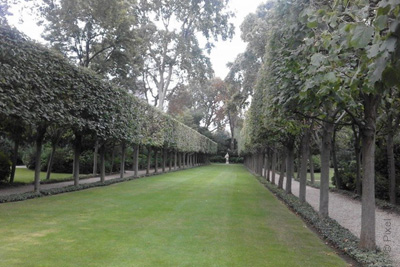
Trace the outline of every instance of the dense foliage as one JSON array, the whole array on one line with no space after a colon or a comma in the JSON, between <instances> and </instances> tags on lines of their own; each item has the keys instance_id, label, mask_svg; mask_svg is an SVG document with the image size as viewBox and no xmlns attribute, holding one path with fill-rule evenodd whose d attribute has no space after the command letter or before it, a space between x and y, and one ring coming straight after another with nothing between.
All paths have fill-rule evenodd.
<instances>
[{"instance_id":1,"label":"dense foliage","mask_svg":"<svg viewBox=\"0 0 400 267\"><path fill-rule=\"evenodd\" d=\"M0 80L0 116L8 118L14 118L14 122L24 124L33 129L32 134L38 128L53 125L63 128L69 128L76 132L92 134L104 141L114 140L157 147L175 148L179 151L190 152L214 153L216 149L215 143L193 130L123 90L118 88L99 78L89 70L73 66L56 53L49 50L28 40L16 31L5 27L0 27L0 44L1 48L0 61L2 70Z\"/></svg>"},{"instance_id":2,"label":"dense foliage","mask_svg":"<svg viewBox=\"0 0 400 267\"><path fill-rule=\"evenodd\" d=\"M257 79L252 83L255 89L252 104L248 112L246 121L242 130L239 145L242 154L255 155L253 154L267 155L266 164L260 156L251 157L257 161L254 165L260 173L264 164L269 169L270 162L279 154L286 158L286 172L288 178L293 178L296 149L299 156L297 171L300 175L300 200L305 201L306 173L311 141L319 146L321 156L320 215L328 217L329 196L329 169L332 165L335 169L335 183L338 188L350 187L356 189L358 194L362 194L363 204L362 210L361 247L371 249L375 247L375 194L382 195L382 190L388 190L392 204L396 202L396 188L394 152L394 142L399 126L398 99L400 84L399 62L400 1L392 0L369 1L365 0L350 1L346 0L324 1L301 0L291 1L279 0L260 6L256 15L249 16L243 26L248 28L247 32L257 31L260 36L244 35L253 53L263 53ZM348 144L353 148L356 166L353 184L348 181L348 176L341 177L339 169L337 148L337 136L343 128L349 129L354 136L353 143ZM383 136L386 141L389 179L382 183L385 179L375 174L375 148L377 132ZM291 192L290 179L287 180L286 191ZM340 171L347 171L351 166L343 166Z\"/></svg>"}]
</instances>

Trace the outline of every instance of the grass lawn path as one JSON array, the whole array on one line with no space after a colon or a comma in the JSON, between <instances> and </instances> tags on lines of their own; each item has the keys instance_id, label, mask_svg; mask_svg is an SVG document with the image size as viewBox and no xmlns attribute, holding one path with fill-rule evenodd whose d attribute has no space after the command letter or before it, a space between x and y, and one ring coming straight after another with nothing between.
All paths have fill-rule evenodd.
<instances>
[{"instance_id":1,"label":"grass lawn path","mask_svg":"<svg viewBox=\"0 0 400 267\"><path fill-rule=\"evenodd\" d=\"M292 213L268 191L241 165L213 165L204 167L166 174L98 188L21 202L0 204L0 266L346 266L345 262L340 258L313 233L305 225L301 220Z\"/></svg>"}]
</instances>

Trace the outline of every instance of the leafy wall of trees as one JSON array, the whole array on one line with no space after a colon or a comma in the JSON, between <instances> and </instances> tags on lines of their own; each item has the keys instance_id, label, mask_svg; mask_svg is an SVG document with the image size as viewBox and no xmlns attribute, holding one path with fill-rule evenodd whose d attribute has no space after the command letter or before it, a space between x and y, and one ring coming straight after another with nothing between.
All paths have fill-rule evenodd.
<instances>
[{"instance_id":1,"label":"leafy wall of trees","mask_svg":"<svg viewBox=\"0 0 400 267\"><path fill-rule=\"evenodd\" d=\"M11 139L18 141L19 135L25 132L35 140L36 150L40 153L44 135L51 129L67 129L72 131L74 135L74 148L78 163L83 136L88 135L94 136L103 147L109 142L116 142L168 149L188 153L193 152L197 153L212 154L216 152L217 146L215 142L177 121L159 110L140 100L131 94L103 79L87 68L77 67L69 63L59 54L29 40L18 32L6 26L0 26L0 109L1 125L4 131L8 131Z\"/></svg>"},{"instance_id":2,"label":"leafy wall of trees","mask_svg":"<svg viewBox=\"0 0 400 267\"><path fill-rule=\"evenodd\" d=\"M315 140L321 153L321 193L319 213L323 216L328 216L329 167L331 158L335 163L335 135L341 127L350 127L354 131L358 170L357 183L361 185L360 170L362 168L362 225L360 247L370 249L375 248L375 149L377 129L384 127L386 134L389 166L391 199L394 203L396 190L393 145L393 136L397 133L399 124L398 102L400 83L399 61L400 49L399 41L400 31L400 0L379 0L375 1L359 0L352 1L344 0L327 1L297 0L295 1L273 1L260 7L256 16L263 24L256 23L261 30L260 38L248 38L250 43L249 47L257 47L258 42L265 44L257 79L253 85L255 89L252 103L239 141L241 152L249 156L248 166L261 174L263 166L271 166L273 172L277 167L276 156L284 166L279 170L286 171L287 178L286 192L291 193L291 180L293 176L295 147L298 147L301 155L298 170L300 174L300 200L305 202L307 165L311 140ZM341 181L337 171L334 180L340 187ZM247 22L251 21L252 17L248 17ZM264 165L266 156L268 164Z\"/></svg>"}]
</instances>

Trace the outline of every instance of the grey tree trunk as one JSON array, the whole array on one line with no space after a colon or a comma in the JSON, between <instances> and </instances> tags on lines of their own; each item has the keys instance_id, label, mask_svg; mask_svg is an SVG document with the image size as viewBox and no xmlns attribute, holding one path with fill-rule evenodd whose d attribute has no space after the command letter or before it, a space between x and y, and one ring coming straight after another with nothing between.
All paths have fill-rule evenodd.
<instances>
[{"instance_id":1,"label":"grey tree trunk","mask_svg":"<svg viewBox=\"0 0 400 267\"><path fill-rule=\"evenodd\" d=\"M147 161L147 165L146 172L147 176L150 172L151 156L151 154L152 150L150 146L148 148Z\"/></svg>"},{"instance_id":2,"label":"grey tree trunk","mask_svg":"<svg viewBox=\"0 0 400 267\"><path fill-rule=\"evenodd\" d=\"M79 134L75 134L74 154L73 167L73 173L74 185L77 186L79 185L79 175L80 159L82 140L82 136Z\"/></svg>"},{"instance_id":3,"label":"grey tree trunk","mask_svg":"<svg viewBox=\"0 0 400 267\"><path fill-rule=\"evenodd\" d=\"M105 166L105 157L106 149L105 144L103 144L100 149L100 180L103 184L105 181L105 171L106 173Z\"/></svg>"},{"instance_id":4,"label":"grey tree trunk","mask_svg":"<svg viewBox=\"0 0 400 267\"><path fill-rule=\"evenodd\" d=\"M319 212L322 217L328 217L329 213L329 172L330 152L332 145L332 137L334 125L329 122L324 122L323 125L322 139L321 148L321 169L320 192L320 197Z\"/></svg>"},{"instance_id":5,"label":"grey tree trunk","mask_svg":"<svg viewBox=\"0 0 400 267\"><path fill-rule=\"evenodd\" d=\"M278 184L278 188L283 189L283 184L285 172L285 165L284 158L282 155L280 162L281 160L280 165L280 172Z\"/></svg>"},{"instance_id":6,"label":"grey tree trunk","mask_svg":"<svg viewBox=\"0 0 400 267\"><path fill-rule=\"evenodd\" d=\"M315 184L315 179L314 168L314 164L312 156L313 156L312 153L309 152L309 158L310 174L310 179L312 184Z\"/></svg>"},{"instance_id":7,"label":"grey tree trunk","mask_svg":"<svg viewBox=\"0 0 400 267\"><path fill-rule=\"evenodd\" d=\"M276 151L274 150L271 152L273 153L272 156L272 172L271 176L272 174L271 180L272 184L276 184L275 183L276 167L277 155Z\"/></svg>"},{"instance_id":8,"label":"grey tree trunk","mask_svg":"<svg viewBox=\"0 0 400 267\"><path fill-rule=\"evenodd\" d=\"M16 166L18 157L19 143L19 141L14 141L14 148L13 152L12 167L10 177L10 183L12 184L14 181L15 174L16 170Z\"/></svg>"},{"instance_id":9,"label":"grey tree trunk","mask_svg":"<svg viewBox=\"0 0 400 267\"><path fill-rule=\"evenodd\" d=\"M270 168L271 164L270 159L271 159L269 151L267 151L266 156L266 173L267 171L266 177L267 181L271 181L271 166Z\"/></svg>"},{"instance_id":10,"label":"grey tree trunk","mask_svg":"<svg viewBox=\"0 0 400 267\"><path fill-rule=\"evenodd\" d=\"M98 162L98 154L99 144L98 140L96 140L93 156L93 175L96 175L98 171L97 172Z\"/></svg>"},{"instance_id":11,"label":"grey tree trunk","mask_svg":"<svg viewBox=\"0 0 400 267\"><path fill-rule=\"evenodd\" d=\"M52 143L52 148L50 156L48 162L47 167L46 180L49 180L50 178L52 168L54 160L54 157L56 149L57 144L56 143Z\"/></svg>"},{"instance_id":12,"label":"grey tree trunk","mask_svg":"<svg viewBox=\"0 0 400 267\"><path fill-rule=\"evenodd\" d=\"M112 174L114 169L113 166L114 168L115 154L115 147L113 143L112 147L112 151L111 162L110 170L110 174Z\"/></svg>"},{"instance_id":13,"label":"grey tree trunk","mask_svg":"<svg viewBox=\"0 0 400 267\"><path fill-rule=\"evenodd\" d=\"M178 168L181 169L181 161L182 153L178 152L177 154L178 164Z\"/></svg>"},{"instance_id":14,"label":"grey tree trunk","mask_svg":"<svg viewBox=\"0 0 400 267\"><path fill-rule=\"evenodd\" d=\"M336 153L336 128L335 128L333 133L332 144L332 157L334 168L334 173L336 188L338 189L342 189L342 180L339 172L337 160Z\"/></svg>"},{"instance_id":15,"label":"grey tree trunk","mask_svg":"<svg viewBox=\"0 0 400 267\"><path fill-rule=\"evenodd\" d=\"M134 146L133 157L134 155L133 159L133 163L134 177L138 177L139 163L139 145L135 144Z\"/></svg>"},{"instance_id":16,"label":"grey tree trunk","mask_svg":"<svg viewBox=\"0 0 400 267\"><path fill-rule=\"evenodd\" d=\"M356 192L358 195L362 195L362 188L361 183L362 185L361 176L361 155L360 138L360 134L357 132L355 123L352 126L354 137L354 147L356 162Z\"/></svg>"},{"instance_id":17,"label":"grey tree trunk","mask_svg":"<svg viewBox=\"0 0 400 267\"><path fill-rule=\"evenodd\" d=\"M376 245L375 238L375 137L376 127L377 107L380 101L379 97L368 95L364 97L364 120L365 126L361 129L362 141L362 151L363 159L362 163L363 175L362 209L361 216L361 223L360 246L363 249L374 250Z\"/></svg>"},{"instance_id":18,"label":"grey tree trunk","mask_svg":"<svg viewBox=\"0 0 400 267\"><path fill-rule=\"evenodd\" d=\"M158 173L158 149L156 149L154 150L155 164L155 171L153 172Z\"/></svg>"},{"instance_id":19,"label":"grey tree trunk","mask_svg":"<svg viewBox=\"0 0 400 267\"><path fill-rule=\"evenodd\" d=\"M299 199L302 203L306 201L306 194L307 174L307 163L309 156L309 145L311 134L309 129L306 129L304 133L301 141L301 145L300 170L300 184L299 195Z\"/></svg>"},{"instance_id":20,"label":"grey tree trunk","mask_svg":"<svg viewBox=\"0 0 400 267\"><path fill-rule=\"evenodd\" d=\"M44 136L46 131L46 127L43 127L39 126L37 130L37 134L35 142L35 146L36 150L35 155L35 164L34 183L34 191L39 193L40 189L40 179L41 159L42 147Z\"/></svg>"},{"instance_id":21,"label":"grey tree trunk","mask_svg":"<svg viewBox=\"0 0 400 267\"><path fill-rule=\"evenodd\" d=\"M123 141L121 145L121 157L120 174L120 178L124 178L125 170L126 153L126 145L124 141Z\"/></svg>"},{"instance_id":22,"label":"grey tree trunk","mask_svg":"<svg viewBox=\"0 0 400 267\"><path fill-rule=\"evenodd\" d=\"M395 164L394 151L393 132L389 131L388 135L387 136L387 155L388 161L389 181L390 185L389 190L390 203L395 205L396 203L396 175Z\"/></svg>"},{"instance_id":23,"label":"grey tree trunk","mask_svg":"<svg viewBox=\"0 0 400 267\"><path fill-rule=\"evenodd\" d=\"M166 150L164 147L162 150L163 159L162 157L162 171L164 174L166 167L166 162L167 158L166 160L167 155Z\"/></svg>"},{"instance_id":24,"label":"grey tree trunk","mask_svg":"<svg viewBox=\"0 0 400 267\"><path fill-rule=\"evenodd\" d=\"M174 154L174 170L178 169L177 168L177 152L175 149Z\"/></svg>"},{"instance_id":25,"label":"grey tree trunk","mask_svg":"<svg viewBox=\"0 0 400 267\"><path fill-rule=\"evenodd\" d=\"M287 194L291 194L292 192L291 188L294 170L294 140L288 140L286 144L287 153L286 164L286 175L287 173L286 182L286 188L285 190Z\"/></svg>"}]
</instances>

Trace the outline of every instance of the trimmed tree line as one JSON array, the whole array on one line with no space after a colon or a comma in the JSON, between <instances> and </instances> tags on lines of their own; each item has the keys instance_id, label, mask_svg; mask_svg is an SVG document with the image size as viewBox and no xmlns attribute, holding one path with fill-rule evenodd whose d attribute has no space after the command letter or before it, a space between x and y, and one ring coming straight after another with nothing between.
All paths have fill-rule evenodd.
<instances>
[{"instance_id":1,"label":"trimmed tree line","mask_svg":"<svg viewBox=\"0 0 400 267\"><path fill-rule=\"evenodd\" d=\"M150 158L152 149L157 157L158 150L162 153L162 170L165 171L167 155L170 159L169 167L188 166L207 162L207 155L214 154L217 148L216 143L157 109L142 101L126 91L102 79L89 69L72 65L59 54L29 40L17 31L6 26L0 26L0 127L14 140L16 153L23 134L28 136L35 142L35 191L40 191L40 160L45 136L50 138L55 147L62 132L69 131L73 134L72 146L74 151L73 174L75 185L79 185L79 167L80 157L85 140L89 136L96 140L95 153L99 153L99 170L101 181L105 179L105 158L106 148L117 144L121 146L121 178L124 174L125 151L128 145L134 148L134 169L137 176L139 152L140 147L146 146ZM13 171L17 162L13 161ZM96 173L96 161L94 167Z\"/></svg>"},{"instance_id":2,"label":"trimmed tree line","mask_svg":"<svg viewBox=\"0 0 400 267\"><path fill-rule=\"evenodd\" d=\"M329 169L332 163L335 167L335 184L339 189L343 185L337 167L335 145L336 135L343 126L352 129L354 134L354 149L357 160L357 193L362 195L362 218L360 247L366 249L375 249L375 151L377 126L379 122L386 131L390 181L390 199L395 204L396 194L395 172L393 148L393 137L397 132L399 124L398 99L400 84L400 48L399 44L400 28L400 6L398 1L370 1L362 0L350 1L344 0L322 1L296 0L294 1L275 1L259 7L257 15L262 18L264 25L265 47L262 64L254 88L253 100L240 135L239 148L242 154L246 155L246 165L256 173L267 177L271 182L276 183L274 175L270 179L270 172L280 171L279 188L283 186L283 173L286 173L286 192L291 194L291 183L294 167L296 167L300 184L299 199L304 202L306 196L307 166L310 156L310 144L316 144L321 156L320 208L319 212L322 217L327 217L329 208ZM296 156L298 165L294 166Z\"/></svg>"}]
</instances>

